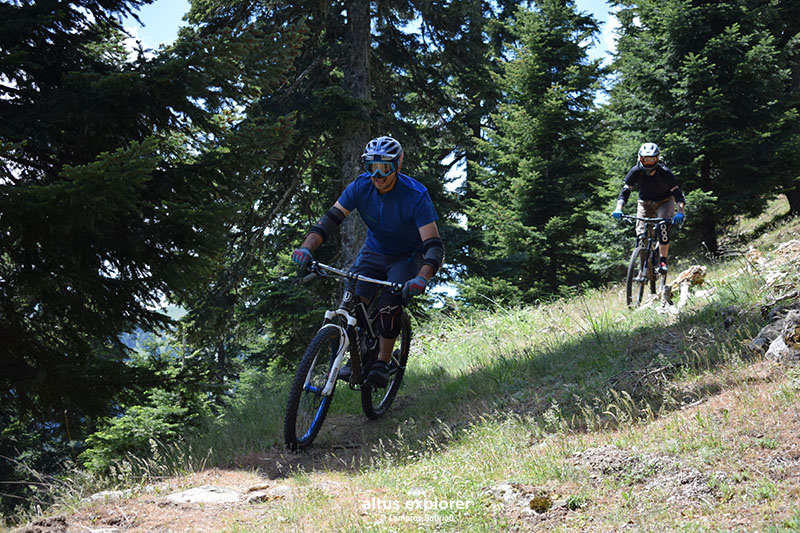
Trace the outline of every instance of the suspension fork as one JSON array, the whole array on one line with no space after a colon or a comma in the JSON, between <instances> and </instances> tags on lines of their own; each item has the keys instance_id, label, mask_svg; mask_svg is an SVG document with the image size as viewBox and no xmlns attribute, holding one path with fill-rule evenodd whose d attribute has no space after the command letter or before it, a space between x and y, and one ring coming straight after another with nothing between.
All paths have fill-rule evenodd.
<instances>
[{"instance_id":1,"label":"suspension fork","mask_svg":"<svg viewBox=\"0 0 800 533\"><path fill-rule=\"evenodd\" d=\"M337 352L332 363L327 381L321 393L323 397L331 395L333 391L343 361L351 342L349 331L354 330L356 323L356 319L343 309L339 309L335 311L330 310L325 312L325 322L328 323L326 327L333 327L337 329L339 336L339 342ZM332 322L338 316L342 318L346 321L346 327Z\"/></svg>"}]
</instances>

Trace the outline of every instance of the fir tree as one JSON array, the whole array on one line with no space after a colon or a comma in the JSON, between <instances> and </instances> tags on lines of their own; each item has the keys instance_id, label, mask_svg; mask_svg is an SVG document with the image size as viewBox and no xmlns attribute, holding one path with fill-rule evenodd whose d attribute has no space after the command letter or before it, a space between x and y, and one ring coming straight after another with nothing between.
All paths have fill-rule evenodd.
<instances>
[{"instance_id":1,"label":"fir tree","mask_svg":"<svg viewBox=\"0 0 800 533\"><path fill-rule=\"evenodd\" d=\"M477 277L466 282L466 296L476 302L483 298L479 293L518 300L531 301L587 279L588 269L583 253L586 211L596 203L595 187L600 175L596 161L590 156L597 151L596 125L593 112L593 100L602 72L597 61L588 61L583 43L597 32L597 24L591 17L578 13L573 2L542 1L532 10L520 9L512 28L519 44L508 52L501 84L505 97L495 118L496 131L485 131L486 139L480 143L488 164L474 185L478 195L468 211L471 222L482 229L482 245L472 253L481 258L470 273Z\"/></svg>"},{"instance_id":2,"label":"fir tree","mask_svg":"<svg viewBox=\"0 0 800 533\"><path fill-rule=\"evenodd\" d=\"M51 451L58 451L92 431L97 415L113 415L120 396L153 387L161 378L149 370L127 366L128 348L120 339L121 333L165 327L171 319L159 310L162 299L181 304L212 279L230 242L237 242L240 217L257 201L263 185L254 169L269 168L281 157L291 120L281 116L269 121L250 112L260 96L282 86L302 36L297 27L289 25L276 29L248 22L226 25L200 22L184 30L174 45L150 54L126 52L119 18L149 1L86 0L70 2L29 1L0 3L0 166L0 357L4 369L0 376L2 418L16 422L4 431L1 455L14 456L13 442L26 439L26 433L48 428Z\"/></svg>"}]
</instances>

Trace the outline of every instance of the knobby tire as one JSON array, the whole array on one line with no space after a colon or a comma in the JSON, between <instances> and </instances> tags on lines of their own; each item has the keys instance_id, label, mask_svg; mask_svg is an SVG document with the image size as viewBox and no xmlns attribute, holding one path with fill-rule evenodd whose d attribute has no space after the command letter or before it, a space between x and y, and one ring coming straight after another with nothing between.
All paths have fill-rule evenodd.
<instances>
[{"instance_id":1,"label":"knobby tire","mask_svg":"<svg viewBox=\"0 0 800 533\"><path fill-rule=\"evenodd\" d=\"M641 303L645 285L647 281L646 262L647 264L647 250L640 246L635 248L632 254L627 272L626 291L626 302L628 306L638 307Z\"/></svg>"},{"instance_id":2,"label":"knobby tire","mask_svg":"<svg viewBox=\"0 0 800 533\"><path fill-rule=\"evenodd\" d=\"M390 367L390 380L386 388L377 388L365 383L361 388L362 410L369 419L377 419L384 415L390 407L394 400L401 385L409 355L411 336L411 327L409 318L403 313L401 317L401 325L400 332L393 351Z\"/></svg>"},{"instance_id":3,"label":"knobby tire","mask_svg":"<svg viewBox=\"0 0 800 533\"><path fill-rule=\"evenodd\" d=\"M330 396L322 397L320 393L324 387L334 358L338 350L340 338L339 329L332 326L326 326L319 330L310 343L299 364L290 391L284 422L284 437L286 446L292 450L301 450L310 446L321 428L333 398L333 390ZM307 376L309 380L308 386L305 385Z\"/></svg>"}]
</instances>

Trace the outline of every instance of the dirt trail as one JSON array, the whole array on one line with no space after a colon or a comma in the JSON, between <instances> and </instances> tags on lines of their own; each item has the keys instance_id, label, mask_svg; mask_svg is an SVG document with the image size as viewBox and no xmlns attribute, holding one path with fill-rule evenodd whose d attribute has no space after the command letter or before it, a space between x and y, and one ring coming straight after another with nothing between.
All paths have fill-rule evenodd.
<instances>
[{"instance_id":1,"label":"dirt trail","mask_svg":"<svg viewBox=\"0 0 800 533\"><path fill-rule=\"evenodd\" d=\"M293 453L280 446L260 451L238 458L230 468L213 468L180 477L174 477L134 490L99 493L62 513L36 520L25 526L14 529L12 533L57 533L79 531L99 533L146 532L208 532L239 527L250 531L265 528L263 524L264 512L258 508L259 503L294 499L295 493L286 480L296 472L315 473L313 487L328 493L338 493L346 489L341 483L328 479L329 473L344 472L353 473L369 462L372 454L370 423L361 416L337 413L326 420L319 444L302 453ZM194 488L205 488L213 498L213 488L237 493L236 502L175 502L169 497Z\"/></svg>"}]
</instances>

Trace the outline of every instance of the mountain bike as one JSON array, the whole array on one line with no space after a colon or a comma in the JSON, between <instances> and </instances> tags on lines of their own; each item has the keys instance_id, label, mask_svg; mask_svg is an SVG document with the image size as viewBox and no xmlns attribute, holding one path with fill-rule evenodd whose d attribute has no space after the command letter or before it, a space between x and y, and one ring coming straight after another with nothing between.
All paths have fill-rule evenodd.
<instances>
[{"instance_id":1,"label":"mountain bike","mask_svg":"<svg viewBox=\"0 0 800 533\"><path fill-rule=\"evenodd\" d=\"M301 450L310 446L320 430L330 407L346 354L350 355L351 374L347 383L352 390L360 390L363 413L370 419L377 419L385 414L393 402L401 385L409 354L411 335L410 319L401 309L401 328L389 364L389 383L384 387L377 387L366 380L367 372L379 356L378 310L374 309L368 316L367 306L356 297L353 291L353 284L357 281L372 283L398 293L402 290L402 284L379 280L341 270L312 260L309 269L318 276L324 277L330 275L348 280L338 310L326 310L322 325L312 339L300 361L289 394L284 423L284 441L290 450Z\"/></svg>"},{"instance_id":2,"label":"mountain bike","mask_svg":"<svg viewBox=\"0 0 800 533\"><path fill-rule=\"evenodd\" d=\"M645 223L645 229L644 233L637 235L627 272L626 289L626 301L628 306L638 307L642 302L645 286L649 284L650 294L657 294L656 285L658 281L658 292L663 295L666 285L667 272L657 273L660 256L658 243L657 231L669 231L669 226L672 222L671 218L645 218L627 215L623 215L622 219L634 224L637 220Z\"/></svg>"}]
</instances>

